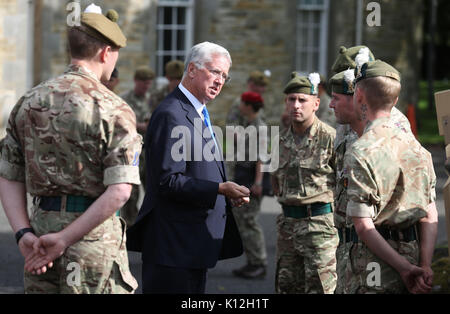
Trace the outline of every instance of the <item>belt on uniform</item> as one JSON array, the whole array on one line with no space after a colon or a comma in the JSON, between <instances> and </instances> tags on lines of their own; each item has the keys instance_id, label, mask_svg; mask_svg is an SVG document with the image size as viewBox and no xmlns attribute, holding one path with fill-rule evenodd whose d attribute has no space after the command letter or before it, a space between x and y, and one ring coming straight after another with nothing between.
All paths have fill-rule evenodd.
<instances>
[{"instance_id":1,"label":"belt on uniform","mask_svg":"<svg viewBox=\"0 0 450 314\"><path fill-rule=\"evenodd\" d=\"M282 206L284 215L286 217L301 219L327 214L332 212L331 203L314 203L302 206L290 206L284 205Z\"/></svg>"},{"instance_id":2,"label":"belt on uniform","mask_svg":"<svg viewBox=\"0 0 450 314\"><path fill-rule=\"evenodd\" d=\"M60 196L40 196L40 201L39 206L42 210L49 211L64 211L63 207L65 204L65 211L68 212L81 213L86 211L92 203L94 203L96 199L84 196L72 195L67 195L62 197ZM65 203L63 198L66 198Z\"/></svg>"},{"instance_id":3,"label":"belt on uniform","mask_svg":"<svg viewBox=\"0 0 450 314\"><path fill-rule=\"evenodd\" d=\"M385 240L389 240L407 242L411 242L419 239L416 229L414 225L407 228L398 230L381 227L376 229ZM338 229L339 238L340 240L340 244L344 242L352 242L357 243L359 240L358 236L354 227L349 228L342 228Z\"/></svg>"}]
</instances>

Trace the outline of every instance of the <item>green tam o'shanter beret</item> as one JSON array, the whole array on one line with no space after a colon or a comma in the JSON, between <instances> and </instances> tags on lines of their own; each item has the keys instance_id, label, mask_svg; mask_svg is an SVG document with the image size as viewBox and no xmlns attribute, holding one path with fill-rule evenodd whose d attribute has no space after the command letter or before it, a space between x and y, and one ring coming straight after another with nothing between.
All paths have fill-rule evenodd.
<instances>
[{"instance_id":1,"label":"green tam o'shanter beret","mask_svg":"<svg viewBox=\"0 0 450 314\"><path fill-rule=\"evenodd\" d=\"M355 69L358 65L358 60L361 65L367 62L375 60L375 57L368 47L364 46L357 46L349 48L348 49L342 46L340 49L339 54L332 68L333 72L337 73L351 69Z\"/></svg>"},{"instance_id":2,"label":"green tam o'shanter beret","mask_svg":"<svg viewBox=\"0 0 450 314\"><path fill-rule=\"evenodd\" d=\"M333 93L341 94L346 95L353 95L354 93L355 77L355 70L353 69L348 69L348 70L340 72L341 73L336 74L330 79L329 84L331 85L331 89Z\"/></svg>"},{"instance_id":3,"label":"green tam o'shanter beret","mask_svg":"<svg viewBox=\"0 0 450 314\"><path fill-rule=\"evenodd\" d=\"M182 61L178 60L172 60L165 65L165 69L166 75L167 76L171 78L177 79L181 79L183 75L184 71L184 64Z\"/></svg>"},{"instance_id":4,"label":"green tam o'shanter beret","mask_svg":"<svg viewBox=\"0 0 450 314\"><path fill-rule=\"evenodd\" d=\"M141 66L137 68L135 72L134 79L143 81L147 80L151 80L154 79L155 75L155 73L149 68L145 66Z\"/></svg>"},{"instance_id":5,"label":"green tam o'shanter beret","mask_svg":"<svg viewBox=\"0 0 450 314\"><path fill-rule=\"evenodd\" d=\"M291 74L291 79L286 86L284 90L284 94L298 93L312 95L318 95L318 86L321 81L319 73L311 73L308 77L304 76L300 76L296 71Z\"/></svg>"},{"instance_id":6,"label":"green tam o'shanter beret","mask_svg":"<svg viewBox=\"0 0 450 314\"><path fill-rule=\"evenodd\" d=\"M118 13L114 10L109 10L105 17L102 13L101 8L91 3L81 15L81 23L86 27L82 30L94 38L105 42L105 39L110 42L114 45L118 47L122 48L126 46L126 38L122 32L117 22L119 17Z\"/></svg>"},{"instance_id":7,"label":"green tam o'shanter beret","mask_svg":"<svg viewBox=\"0 0 450 314\"><path fill-rule=\"evenodd\" d=\"M388 77L401 82L401 77L399 72L392 66L387 63L379 60L368 62L363 64L360 70L356 70L358 73L356 77L356 83L360 81L368 78L379 77L379 76Z\"/></svg>"},{"instance_id":8,"label":"green tam o'shanter beret","mask_svg":"<svg viewBox=\"0 0 450 314\"><path fill-rule=\"evenodd\" d=\"M271 74L269 70L266 70L264 73L259 71L254 71L249 74L249 76L248 80L253 82L257 85L262 86L266 86L269 84L270 80L269 77L270 79Z\"/></svg>"}]
</instances>

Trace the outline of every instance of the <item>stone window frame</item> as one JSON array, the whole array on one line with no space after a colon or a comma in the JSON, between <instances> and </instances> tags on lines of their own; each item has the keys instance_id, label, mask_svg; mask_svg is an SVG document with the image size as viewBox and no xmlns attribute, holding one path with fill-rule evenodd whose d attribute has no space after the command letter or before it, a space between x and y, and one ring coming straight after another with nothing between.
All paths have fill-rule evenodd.
<instances>
[{"instance_id":1,"label":"stone window frame","mask_svg":"<svg viewBox=\"0 0 450 314\"><path fill-rule=\"evenodd\" d=\"M296 67L297 71L304 74L314 72L318 72L324 75L327 73L328 32L330 0L297 0L296 32ZM303 21L302 17L307 17L307 21ZM319 36L313 39L318 34Z\"/></svg>"},{"instance_id":2,"label":"stone window frame","mask_svg":"<svg viewBox=\"0 0 450 314\"><path fill-rule=\"evenodd\" d=\"M186 55L189 49L192 47L194 34L194 0L159 0L157 3L157 18L156 29L157 33L156 66L156 74L159 78L164 76L164 67L167 62L171 60L178 59L184 61ZM178 49L179 47L178 37L184 31L184 42L183 40L184 49ZM182 24L179 24L179 12L183 12ZM164 39L170 37L170 44ZM166 18L170 19L172 23L168 24Z\"/></svg>"}]
</instances>

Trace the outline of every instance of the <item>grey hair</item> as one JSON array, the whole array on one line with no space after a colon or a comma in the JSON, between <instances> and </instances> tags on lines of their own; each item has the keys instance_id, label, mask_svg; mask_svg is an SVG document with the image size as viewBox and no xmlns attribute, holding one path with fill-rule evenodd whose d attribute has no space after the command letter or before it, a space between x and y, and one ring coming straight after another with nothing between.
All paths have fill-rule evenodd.
<instances>
[{"instance_id":1,"label":"grey hair","mask_svg":"<svg viewBox=\"0 0 450 314\"><path fill-rule=\"evenodd\" d=\"M213 56L217 55L222 56L228 59L230 63L230 68L232 64L231 56L229 52L223 47L214 43L208 42L202 42L192 47L185 59L185 64L184 75L186 75L188 69L189 63L194 63L197 68L204 68L204 64L208 62L212 62Z\"/></svg>"}]
</instances>

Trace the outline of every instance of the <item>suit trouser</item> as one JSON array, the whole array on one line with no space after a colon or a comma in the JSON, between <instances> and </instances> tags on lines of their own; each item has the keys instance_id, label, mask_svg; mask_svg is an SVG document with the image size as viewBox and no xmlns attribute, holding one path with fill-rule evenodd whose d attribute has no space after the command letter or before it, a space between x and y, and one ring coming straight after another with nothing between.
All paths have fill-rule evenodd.
<instances>
[{"instance_id":1,"label":"suit trouser","mask_svg":"<svg viewBox=\"0 0 450 314\"><path fill-rule=\"evenodd\" d=\"M144 294L204 294L205 292L207 269L191 269L171 267L167 266L143 262L142 267L143 291Z\"/></svg>"}]
</instances>

